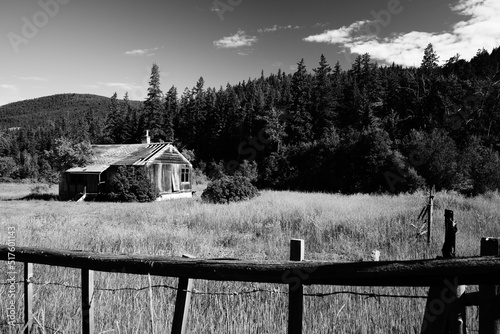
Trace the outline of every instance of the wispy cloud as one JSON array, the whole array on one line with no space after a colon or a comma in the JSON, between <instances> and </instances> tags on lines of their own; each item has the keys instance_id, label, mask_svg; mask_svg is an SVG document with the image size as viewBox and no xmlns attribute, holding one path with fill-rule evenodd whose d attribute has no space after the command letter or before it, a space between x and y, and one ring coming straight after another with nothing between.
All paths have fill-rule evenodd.
<instances>
[{"instance_id":1,"label":"wispy cloud","mask_svg":"<svg viewBox=\"0 0 500 334\"><path fill-rule=\"evenodd\" d=\"M249 47L256 43L258 40L256 36L252 36L248 35L243 31L239 30L235 35L224 37L219 40L213 42L214 45L219 48L232 48Z\"/></svg>"},{"instance_id":2,"label":"wispy cloud","mask_svg":"<svg viewBox=\"0 0 500 334\"><path fill-rule=\"evenodd\" d=\"M124 91L129 91L137 89L143 89L143 86L138 85L134 83L130 83L112 82L105 82L101 83L98 83L106 87L121 89L126 90Z\"/></svg>"},{"instance_id":3,"label":"wispy cloud","mask_svg":"<svg viewBox=\"0 0 500 334\"><path fill-rule=\"evenodd\" d=\"M6 84L0 84L0 88L7 90L11 92L13 92L17 91L17 87L16 85Z\"/></svg>"},{"instance_id":4,"label":"wispy cloud","mask_svg":"<svg viewBox=\"0 0 500 334\"><path fill-rule=\"evenodd\" d=\"M459 0L456 4L450 7L451 11L466 18L455 24L449 31L435 32L424 32L414 31L407 33L394 34L389 37L381 38L373 33L373 25L378 23L371 21L359 21L335 30L327 30L322 33L306 37L303 41L333 44L338 45L348 52L361 54L369 53L374 59L388 63L394 62L407 66L418 66L421 61L425 47L431 42L443 62L459 53L463 59L470 59L475 55L478 49L484 48L490 50L500 45L500 25L498 21L500 14L500 0Z\"/></svg>"},{"instance_id":5,"label":"wispy cloud","mask_svg":"<svg viewBox=\"0 0 500 334\"><path fill-rule=\"evenodd\" d=\"M19 88L17 85L7 84L0 84L0 106L3 105L21 100L21 98L19 92Z\"/></svg>"},{"instance_id":6,"label":"wispy cloud","mask_svg":"<svg viewBox=\"0 0 500 334\"><path fill-rule=\"evenodd\" d=\"M163 49L163 47L154 47L156 48L137 49L129 51L127 51L123 53L124 55L135 56L148 56L148 57L152 56L156 54L155 51L157 51L161 49Z\"/></svg>"},{"instance_id":7,"label":"wispy cloud","mask_svg":"<svg viewBox=\"0 0 500 334\"><path fill-rule=\"evenodd\" d=\"M265 33L274 32L280 30L286 30L293 29L295 30L303 28L297 25L293 26L293 25L282 26L278 25L275 25L271 27L258 29L257 32L261 33Z\"/></svg>"},{"instance_id":8,"label":"wispy cloud","mask_svg":"<svg viewBox=\"0 0 500 334\"><path fill-rule=\"evenodd\" d=\"M80 85L82 88L89 89L97 89L101 87L101 86L94 84L82 84Z\"/></svg>"},{"instance_id":9,"label":"wispy cloud","mask_svg":"<svg viewBox=\"0 0 500 334\"><path fill-rule=\"evenodd\" d=\"M49 79L47 78L35 76L26 76L28 77L21 76L17 76L17 75L13 77L20 80L32 81L36 81L43 82L49 81Z\"/></svg>"},{"instance_id":10,"label":"wispy cloud","mask_svg":"<svg viewBox=\"0 0 500 334\"><path fill-rule=\"evenodd\" d=\"M325 23L317 22L319 23L315 23L313 26L313 28L324 28L330 25L330 23L328 22L323 22Z\"/></svg>"}]
</instances>

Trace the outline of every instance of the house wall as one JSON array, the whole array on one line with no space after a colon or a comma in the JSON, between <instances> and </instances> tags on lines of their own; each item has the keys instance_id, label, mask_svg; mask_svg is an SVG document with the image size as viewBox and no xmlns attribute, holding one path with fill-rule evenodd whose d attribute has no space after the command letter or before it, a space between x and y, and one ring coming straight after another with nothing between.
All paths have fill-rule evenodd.
<instances>
[{"instance_id":1,"label":"house wall","mask_svg":"<svg viewBox=\"0 0 500 334\"><path fill-rule=\"evenodd\" d=\"M191 191L191 168L189 165L185 165L165 163L156 163L151 165L148 169L148 173L152 181L158 188L161 193L171 193L176 192ZM189 169L189 182L182 182L182 177L181 173L183 168ZM173 182L176 182L177 186L173 186Z\"/></svg>"},{"instance_id":2,"label":"house wall","mask_svg":"<svg viewBox=\"0 0 500 334\"><path fill-rule=\"evenodd\" d=\"M65 172L61 176L59 184L59 195L61 200L68 200L73 199L79 194L83 193L84 191L87 193L99 193L99 174L74 174Z\"/></svg>"},{"instance_id":3,"label":"house wall","mask_svg":"<svg viewBox=\"0 0 500 334\"><path fill-rule=\"evenodd\" d=\"M160 163L158 164L154 164L150 166L149 171L150 178L157 187L160 193L172 193L172 171L173 169L171 164L164 164Z\"/></svg>"}]
</instances>

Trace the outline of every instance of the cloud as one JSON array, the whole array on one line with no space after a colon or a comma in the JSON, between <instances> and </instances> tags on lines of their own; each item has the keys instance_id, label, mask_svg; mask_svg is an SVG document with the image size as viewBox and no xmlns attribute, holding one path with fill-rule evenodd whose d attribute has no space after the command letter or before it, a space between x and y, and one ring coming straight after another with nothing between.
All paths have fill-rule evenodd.
<instances>
[{"instance_id":1,"label":"cloud","mask_svg":"<svg viewBox=\"0 0 500 334\"><path fill-rule=\"evenodd\" d=\"M40 81L44 82L48 81L48 79L43 77L31 76L26 77L18 76L14 76L14 78L22 80L33 81Z\"/></svg>"},{"instance_id":2,"label":"cloud","mask_svg":"<svg viewBox=\"0 0 500 334\"><path fill-rule=\"evenodd\" d=\"M163 47L154 47L156 48L144 49L138 49L124 52L123 54L125 55L134 56L147 56L149 57L155 55L155 53L154 52L158 50L163 49Z\"/></svg>"},{"instance_id":3,"label":"cloud","mask_svg":"<svg viewBox=\"0 0 500 334\"><path fill-rule=\"evenodd\" d=\"M315 23L313 26L313 28L323 28L328 26L329 25L331 24L328 22L323 22L325 23L317 22L319 23Z\"/></svg>"},{"instance_id":4,"label":"cloud","mask_svg":"<svg viewBox=\"0 0 500 334\"><path fill-rule=\"evenodd\" d=\"M21 100L21 98L19 92L19 87L15 85L9 84L0 84L0 106L3 105Z\"/></svg>"},{"instance_id":5,"label":"cloud","mask_svg":"<svg viewBox=\"0 0 500 334\"><path fill-rule=\"evenodd\" d=\"M105 86L106 87L122 89L126 91L129 91L139 89L144 89L144 87L136 84L134 83L128 83L112 82L109 82L105 83L98 83Z\"/></svg>"},{"instance_id":6,"label":"cloud","mask_svg":"<svg viewBox=\"0 0 500 334\"><path fill-rule=\"evenodd\" d=\"M238 54L238 55L242 56L246 56L252 53L253 51L253 49L244 49L246 50L241 50L237 52Z\"/></svg>"},{"instance_id":7,"label":"cloud","mask_svg":"<svg viewBox=\"0 0 500 334\"><path fill-rule=\"evenodd\" d=\"M285 26L275 25L271 27L258 29L257 32L261 33L265 33L274 32L280 30L296 29L300 29L302 27L295 25L296 26L289 25Z\"/></svg>"},{"instance_id":8,"label":"cloud","mask_svg":"<svg viewBox=\"0 0 500 334\"><path fill-rule=\"evenodd\" d=\"M236 35L224 37L221 39L213 42L217 48L231 48L250 47L259 40L254 36L247 35L244 31L240 30L235 34Z\"/></svg>"},{"instance_id":9,"label":"cloud","mask_svg":"<svg viewBox=\"0 0 500 334\"><path fill-rule=\"evenodd\" d=\"M433 32L426 32L414 31L406 33L397 33L381 39L376 33L383 29L377 21L357 21L348 26L344 26L338 29L327 30L322 33L305 37L304 41L338 45L346 51L359 54L369 53L373 59L388 63L394 62L406 66L419 66L423 56L423 50L431 42L441 61L443 62L459 53L463 59L470 59L476 54L477 50L484 48L490 50L500 45L500 25L498 21L500 14L500 0L460 0L449 9L465 19L453 25L449 31Z\"/></svg>"},{"instance_id":10,"label":"cloud","mask_svg":"<svg viewBox=\"0 0 500 334\"><path fill-rule=\"evenodd\" d=\"M97 89L101 87L99 85L91 84L83 84L79 85L83 88L88 89Z\"/></svg>"},{"instance_id":11,"label":"cloud","mask_svg":"<svg viewBox=\"0 0 500 334\"><path fill-rule=\"evenodd\" d=\"M4 84L0 84L0 88L7 90L11 92L15 92L17 90L17 86L16 85Z\"/></svg>"}]
</instances>

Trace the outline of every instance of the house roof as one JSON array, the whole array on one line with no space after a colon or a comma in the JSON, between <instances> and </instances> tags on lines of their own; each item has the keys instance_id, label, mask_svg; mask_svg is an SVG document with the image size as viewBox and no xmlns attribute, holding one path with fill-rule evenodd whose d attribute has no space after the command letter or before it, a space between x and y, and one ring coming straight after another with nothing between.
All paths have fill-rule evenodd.
<instances>
[{"instance_id":1,"label":"house roof","mask_svg":"<svg viewBox=\"0 0 500 334\"><path fill-rule=\"evenodd\" d=\"M75 174L99 174L106 170L110 166L108 165L101 165L93 164L95 165L91 165L83 167L75 167L67 170L67 172L69 172Z\"/></svg>"},{"instance_id":2,"label":"house roof","mask_svg":"<svg viewBox=\"0 0 500 334\"><path fill-rule=\"evenodd\" d=\"M187 164L191 166L191 163L170 143L152 143L148 144L137 144L103 145L92 145L93 156L91 165L83 167L76 167L68 170L67 172L75 173L101 173L110 166L115 165L147 165L155 163Z\"/></svg>"}]
</instances>

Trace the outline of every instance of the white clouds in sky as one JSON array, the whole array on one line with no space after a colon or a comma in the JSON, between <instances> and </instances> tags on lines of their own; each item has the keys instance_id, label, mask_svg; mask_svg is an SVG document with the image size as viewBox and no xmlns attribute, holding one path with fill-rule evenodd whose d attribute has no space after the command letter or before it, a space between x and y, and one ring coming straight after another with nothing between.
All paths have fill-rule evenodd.
<instances>
[{"instance_id":1,"label":"white clouds in sky","mask_svg":"<svg viewBox=\"0 0 500 334\"><path fill-rule=\"evenodd\" d=\"M100 84L106 87L121 89L125 91L132 91L138 89L144 89L144 87L136 84L134 83L114 82L105 82L107 83L102 82L98 84Z\"/></svg>"},{"instance_id":2,"label":"white clouds in sky","mask_svg":"<svg viewBox=\"0 0 500 334\"><path fill-rule=\"evenodd\" d=\"M20 80L31 81L36 81L43 82L50 81L47 78L34 76L29 76L25 77L21 76L15 76L13 77Z\"/></svg>"},{"instance_id":3,"label":"white clouds in sky","mask_svg":"<svg viewBox=\"0 0 500 334\"><path fill-rule=\"evenodd\" d=\"M153 56L155 55L155 51L162 49L162 47L154 47L156 48L137 49L129 51L127 51L123 53L124 55L135 56L146 56L148 57Z\"/></svg>"},{"instance_id":4,"label":"white clouds in sky","mask_svg":"<svg viewBox=\"0 0 500 334\"><path fill-rule=\"evenodd\" d=\"M273 27L263 28L257 30L257 32L262 33L274 32L280 30L299 29L302 27L296 25L296 26L289 25L285 26L275 25Z\"/></svg>"},{"instance_id":5,"label":"white clouds in sky","mask_svg":"<svg viewBox=\"0 0 500 334\"><path fill-rule=\"evenodd\" d=\"M0 84L0 106L3 105L20 100L19 88L17 85L7 84Z\"/></svg>"},{"instance_id":6,"label":"white clouds in sky","mask_svg":"<svg viewBox=\"0 0 500 334\"><path fill-rule=\"evenodd\" d=\"M419 66L423 56L423 50L431 42L441 61L445 61L459 53L463 59L470 59L476 54L477 50L483 48L490 50L500 45L500 0L460 0L451 6L451 10L464 17L464 20L457 23L448 31L436 32L424 32L414 31L407 33L397 33L385 38L380 38L375 33L374 26L381 23L374 21L359 21L335 30L327 30L322 33L305 37L303 41L333 44L338 45L352 53L362 54L369 53L373 59L390 63L394 62L406 66ZM390 21L385 28L380 29L390 29Z\"/></svg>"},{"instance_id":7,"label":"white clouds in sky","mask_svg":"<svg viewBox=\"0 0 500 334\"><path fill-rule=\"evenodd\" d=\"M218 48L234 48L249 47L256 43L258 39L254 36L247 35L243 30L239 30L235 35L224 37L219 40L212 42Z\"/></svg>"}]
</instances>

